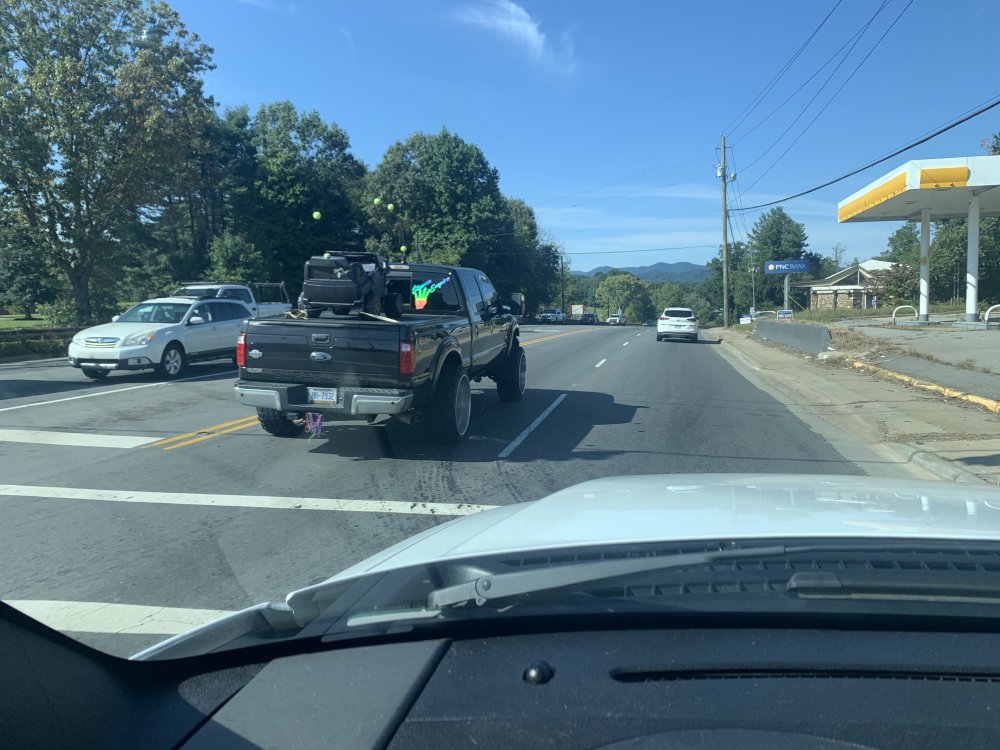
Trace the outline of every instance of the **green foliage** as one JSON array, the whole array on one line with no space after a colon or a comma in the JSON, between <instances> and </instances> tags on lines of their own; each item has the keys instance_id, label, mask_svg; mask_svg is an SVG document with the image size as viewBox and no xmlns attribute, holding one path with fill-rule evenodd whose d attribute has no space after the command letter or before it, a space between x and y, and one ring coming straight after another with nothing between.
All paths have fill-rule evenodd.
<instances>
[{"instance_id":1,"label":"green foliage","mask_svg":"<svg viewBox=\"0 0 1000 750\"><path fill-rule=\"evenodd\" d=\"M936 223L930 258L931 300L948 300L955 296L964 299L966 288L965 278L967 259L968 235L968 225L965 219L952 219ZM979 300L984 301L1000 299L1000 218L984 218L980 220Z\"/></svg>"},{"instance_id":2,"label":"green foliage","mask_svg":"<svg viewBox=\"0 0 1000 750\"><path fill-rule=\"evenodd\" d=\"M208 273L208 278L221 280L266 281L268 276L268 266L261 252L245 236L231 234L228 230L213 239L209 249L211 264Z\"/></svg>"},{"instance_id":3,"label":"green foliage","mask_svg":"<svg viewBox=\"0 0 1000 750\"><path fill-rule=\"evenodd\" d=\"M913 222L907 222L889 237L887 250L880 255L879 259L892 262L908 264L915 267L919 267L920 251L920 239L917 225Z\"/></svg>"},{"instance_id":4,"label":"green foliage","mask_svg":"<svg viewBox=\"0 0 1000 750\"><path fill-rule=\"evenodd\" d=\"M408 260L467 265L485 270L503 295L523 290L531 307L561 297L559 246L541 238L533 210L522 201L501 195L497 170L491 167L480 148L445 130L435 135L416 133L390 147L375 170L368 176L362 202L367 219L366 248L399 260L402 246L408 247Z\"/></svg>"},{"instance_id":5,"label":"green foliage","mask_svg":"<svg viewBox=\"0 0 1000 750\"><path fill-rule=\"evenodd\" d=\"M0 305L21 310L29 320L39 304L52 300L56 296L58 289L44 260L37 251L31 248L3 242L0 234Z\"/></svg>"},{"instance_id":6,"label":"green foliage","mask_svg":"<svg viewBox=\"0 0 1000 750\"><path fill-rule=\"evenodd\" d=\"M210 67L210 52L165 3L147 3L140 0L36 0L30 3L9 4L0 18L0 33L5 41L0 52L0 78L6 82L0 102L0 163L1 223L22 225L29 245L37 248L70 280L79 321L92 319L90 293L96 272L117 270L127 249L121 240L144 213L162 204L165 183L183 157L210 108L202 92L201 74Z\"/></svg>"},{"instance_id":7,"label":"green foliage","mask_svg":"<svg viewBox=\"0 0 1000 750\"><path fill-rule=\"evenodd\" d=\"M865 289L871 294L875 295L881 303L896 305L903 304L914 304L919 290L919 272L917 268L906 263L899 262L891 268L872 272Z\"/></svg>"},{"instance_id":8,"label":"green foliage","mask_svg":"<svg viewBox=\"0 0 1000 750\"><path fill-rule=\"evenodd\" d=\"M597 287L596 294L599 301L608 308L610 314L620 310L625 314L626 318L632 321L641 321L655 316L653 300L653 285L649 282L640 279L632 274L612 272L602 278Z\"/></svg>"}]
</instances>

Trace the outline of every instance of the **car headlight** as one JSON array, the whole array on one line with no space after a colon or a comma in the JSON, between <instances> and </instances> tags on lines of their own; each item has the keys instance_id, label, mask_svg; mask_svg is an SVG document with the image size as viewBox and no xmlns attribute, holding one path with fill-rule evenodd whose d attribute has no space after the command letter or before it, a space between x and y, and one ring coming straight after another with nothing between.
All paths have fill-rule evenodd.
<instances>
[{"instance_id":1,"label":"car headlight","mask_svg":"<svg viewBox=\"0 0 1000 750\"><path fill-rule=\"evenodd\" d=\"M79 332L72 337L72 343L77 344L81 344L84 339L84 332Z\"/></svg>"},{"instance_id":2,"label":"car headlight","mask_svg":"<svg viewBox=\"0 0 1000 750\"><path fill-rule=\"evenodd\" d=\"M133 334L125 338L122 343L123 346L131 346L149 344L155 336L156 331L147 331L145 332Z\"/></svg>"}]
</instances>

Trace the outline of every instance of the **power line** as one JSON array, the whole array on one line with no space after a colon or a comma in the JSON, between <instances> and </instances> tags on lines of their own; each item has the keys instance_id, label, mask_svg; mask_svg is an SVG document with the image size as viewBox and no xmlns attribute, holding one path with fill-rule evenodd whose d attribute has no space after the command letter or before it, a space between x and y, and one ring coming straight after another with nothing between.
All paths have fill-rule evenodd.
<instances>
[{"instance_id":1,"label":"power line","mask_svg":"<svg viewBox=\"0 0 1000 750\"><path fill-rule=\"evenodd\" d=\"M763 100L795 62L840 4L843 0L837 0L833 7L822 20L805 41L765 87L737 117L737 121L724 128L724 132L731 132L738 128Z\"/></svg>"},{"instance_id":2,"label":"power line","mask_svg":"<svg viewBox=\"0 0 1000 750\"><path fill-rule=\"evenodd\" d=\"M591 204L610 200L614 200L655 190L680 184L680 182L673 182L664 184L616 195L575 204L569 207L574 208Z\"/></svg>"},{"instance_id":3,"label":"power line","mask_svg":"<svg viewBox=\"0 0 1000 750\"><path fill-rule=\"evenodd\" d=\"M940 135L951 130L960 125L1000 105L1000 96L997 96L987 104L976 109L970 113L955 120L908 144L899 148L880 158L834 179L817 186L781 199L757 205L736 209L741 212L745 212L770 207L793 200L818 191L847 179L927 142Z\"/></svg>"},{"instance_id":4,"label":"power line","mask_svg":"<svg viewBox=\"0 0 1000 750\"><path fill-rule=\"evenodd\" d=\"M839 61L834 69L811 98L779 136L755 159L744 169L750 169L759 162L786 136L828 85L861 40L864 34L882 11L892 0L883 0L882 4L863 26L848 50Z\"/></svg>"},{"instance_id":5,"label":"power line","mask_svg":"<svg viewBox=\"0 0 1000 750\"><path fill-rule=\"evenodd\" d=\"M777 158L747 189L751 189L771 171L805 134L846 86L874 52L896 24L911 6L914 0L910 0L902 10L851 73L806 126Z\"/></svg>"},{"instance_id":6,"label":"power line","mask_svg":"<svg viewBox=\"0 0 1000 750\"><path fill-rule=\"evenodd\" d=\"M801 84L780 104L761 120L756 123L752 128L733 142L733 146L737 145L745 140L763 124L779 111L800 92L833 61L858 37L864 32L864 27L856 32L808 78Z\"/></svg>"},{"instance_id":7,"label":"power line","mask_svg":"<svg viewBox=\"0 0 1000 750\"><path fill-rule=\"evenodd\" d=\"M581 195L617 185L623 184L646 176L644 173L636 176L601 185L593 188L589 188L565 195L536 202L532 204L533 206L544 205L548 203L556 202Z\"/></svg>"}]
</instances>

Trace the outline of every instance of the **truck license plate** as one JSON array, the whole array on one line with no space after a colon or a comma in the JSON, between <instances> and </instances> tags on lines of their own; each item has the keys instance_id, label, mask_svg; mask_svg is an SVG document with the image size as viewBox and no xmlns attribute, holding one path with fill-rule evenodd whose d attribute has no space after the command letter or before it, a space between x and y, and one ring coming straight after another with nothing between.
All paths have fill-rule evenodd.
<instances>
[{"instance_id":1,"label":"truck license plate","mask_svg":"<svg viewBox=\"0 0 1000 750\"><path fill-rule=\"evenodd\" d=\"M332 405L337 403L337 389L322 389L309 387L308 390L308 397L309 403L318 404L323 404Z\"/></svg>"}]
</instances>

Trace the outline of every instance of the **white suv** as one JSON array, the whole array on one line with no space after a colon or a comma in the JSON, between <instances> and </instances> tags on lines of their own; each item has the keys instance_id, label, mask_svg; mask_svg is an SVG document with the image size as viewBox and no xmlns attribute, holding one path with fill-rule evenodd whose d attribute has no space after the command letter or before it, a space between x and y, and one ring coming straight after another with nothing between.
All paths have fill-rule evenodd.
<instances>
[{"instance_id":1,"label":"white suv","mask_svg":"<svg viewBox=\"0 0 1000 750\"><path fill-rule=\"evenodd\" d=\"M155 369L161 377L178 378L189 361L234 358L238 336L244 320L251 317L251 311L242 303L234 300L181 297L165 297L143 301L109 323L86 329L76 334L69 345L69 363L94 380L104 378L112 370L132 370Z\"/></svg>"},{"instance_id":2,"label":"white suv","mask_svg":"<svg viewBox=\"0 0 1000 750\"><path fill-rule=\"evenodd\" d=\"M613 314L608 317L607 320L608 325L615 326L621 326L626 325L626 320L624 315Z\"/></svg>"},{"instance_id":3,"label":"white suv","mask_svg":"<svg viewBox=\"0 0 1000 750\"><path fill-rule=\"evenodd\" d=\"M545 309L538 317L539 322L544 323L558 323L560 324L565 323L565 315L561 310L555 309Z\"/></svg>"},{"instance_id":4,"label":"white suv","mask_svg":"<svg viewBox=\"0 0 1000 750\"><path fill-rule=\"evenodd\" d=\"M682 337L696 343L698 339L698 319L690 308L667 307L657 321L657 341L672 337Z\"/></svg>"}]
</instances>

